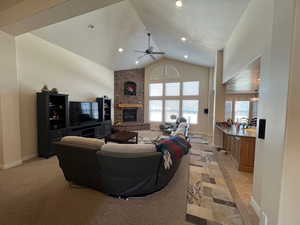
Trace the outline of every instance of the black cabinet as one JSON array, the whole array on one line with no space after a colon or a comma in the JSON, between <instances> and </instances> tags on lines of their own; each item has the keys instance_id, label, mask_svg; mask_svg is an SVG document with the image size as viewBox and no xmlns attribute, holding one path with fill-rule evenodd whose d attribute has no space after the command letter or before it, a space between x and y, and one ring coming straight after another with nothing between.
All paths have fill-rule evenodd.
<instances>
[{"instance_id":1,"label":"black cabinet","mask_svg":"<svg viewBox=\"0 0 300 225\"><path fill-rule=\"evenodd\" d=\"M103 123L103 127L104 137L107 136L109 136L111 133L112 128L112 124L110 120L108 121L104 121Z\"/></svg>"},{"instance_id":2,"label":"black cabinet","mask_svg":"<svg viewBox=\"0 0 300 225\"><path fill-rule=\"evenodd\" d=\"M54 150L52 146L52 143L59 140L63 137L67 135L68 120L68 95L57 94L47 93L37 93L37 108L38 142L38 156L47 158L55 154Z\"/></svg>"},{"instance_id":3,"label":"black cabinet","mask_svg":"<svg viewBox=\"0 0 300 225\"><path fill-rule=\"evenodd\" d=\"M98 102L99 108L98 106L99 112L99 121L103 122L104 121L111 121L112 119L112 100L108 98L97 98L96 101Z\"/></svg>"},{"instance_id":4,"label":"black cabinet","mask_svg":"<svg viewBox=\"0 0 300 225\"><path fill-rule=\"evenodd\" d=\"M96 98L99 105L99 121L95 123L87 125L83 125L71 127L69 125L69 108L68 95L61 94L45 93L37 93L37 108L38 142L38 155L41 157L48 158L56 154L53 145L54 142L60 141L63 137L68 136L77 136L93 138L103 138L110 135L112 127L111 114L111 106L112 102L111 99L105 98Z\"/></svg>"}]
</instances>

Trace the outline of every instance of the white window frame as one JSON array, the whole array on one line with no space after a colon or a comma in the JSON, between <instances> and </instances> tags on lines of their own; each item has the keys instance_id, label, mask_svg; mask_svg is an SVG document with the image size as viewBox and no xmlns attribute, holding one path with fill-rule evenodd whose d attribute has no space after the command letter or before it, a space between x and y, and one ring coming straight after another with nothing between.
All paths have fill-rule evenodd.
<instances>
[{"instance_id":1,"label":"white window frame","mask_svg":"<svg viewBox=\"0 0 300 225\"><path fill-rule=\"evenodd\" d=\"M149 101L149 121L152 122L156 122L160 123L164 121L164 101L160 99L152 99L150 100ZM152 102L155 101L160 101L161 103L162 110L161 111L161 120L151 120L151 102Z\"/></svg>"},{"instance_id":2,"label":"white window frame","mask_svg":"<svg viewBox=\"0 0 300 225\"><path fill-rule=\"evenodd\" d=\"M165 82L164 85L164 96L167 97L180 97L181 95L181 85L182 87L181 82ZM178 95L167 95L167 85L169 84L179 84L179 86Z\"/></svg>"},{"instance_id":3,"label":"white window frame","mask_svg":"<svg viewBox=\"0 0 300 225\"><path fill-rule=\"evenodd\" d=\"M149 97L163 97L164 95L164 83L162 82L158 82L160 83L150 83L149 86L149 94L148 92ZM161 91L161 95L151 95L151 85L161 85L162 89Z\"/></svg>"},{"instance_id":4,"label":"white window frame","mask_svg":"<svg viewBox=\"0 0 300 225\"><path fill-rule=\"evenodd\" d=\"M149 122L154 123L160 123L165 122L169 119L166 118L166 113L165 102L169 100L179 100L179 116L180 118L183 114L183 110L182 108L184 99L185 100L198 100L198 106L197 123L193 125L198 125L200 121L202 116L201 114L202 110L201 93L201 82L198 80L187 80L183 81L165 80L167 81L159 82L152 82L148 84L149 91L148 92L148 106L149 104L148 116ZM151 121L150 118L151 117L150 112L150 101L153 100L162 100L162 108L163 106L162 113L162 121ZM199 86L198 95L183 95L183 84L186 82L197 82L199 83L198 88ZM180 91L179 96L166 96L166 84L169 83L179 83L179 85ZM163 89L162 96L150 96L150 88L151 84L160 84L162 83L163 85Z\"/></svg>"},{"instance_id":5,"label":"white window frame","mask_svg":"<svg viewBox=\"0 0 300 225\"><path fill-rule=\"evenodd\" d=\"M249 107L248 110L248 121L251 117L250 118L251 105L251 101L249 100L238 100L234 101L233 113L234 111L233 120L235 122L237 122L236 113L236 103L239 102L248 102Z\"/></svg>"},{"instance_id":6,"label":"white window frame","mask_svg":"<svg viewBox=\"0 0 300 225\"><path fill-rule=\"evenodd\" d=\"M182 96L188 97L191 96L199 96L200 94L200 81L186 81L182 82ZM198 93L195 95L196 94L189 95L191 94L185 94L184 91L184 84L186 83L198 83L198 91L197 89Z\"/></svg>"}]
</instances>

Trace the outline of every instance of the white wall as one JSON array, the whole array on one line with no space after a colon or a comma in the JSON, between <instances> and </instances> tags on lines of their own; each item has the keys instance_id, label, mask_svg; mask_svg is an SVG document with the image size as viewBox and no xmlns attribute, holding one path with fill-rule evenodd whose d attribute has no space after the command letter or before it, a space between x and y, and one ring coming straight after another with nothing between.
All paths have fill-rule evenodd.
<instances>
[{"instance_id":1,"label":"white wall","mask_svg":"<svg viewBox=\"0 0 300 225\"><path fill-rule=\"evenodd\" d=\"M200 97L196 98L200 100L199 102L199 123L196 125L192 125L192 132L205 134L209 135L208 122L208 115L204 113L204 109L208 108L209 88L209 82L210 68L206 67L199 66L171 59L164 58L150 65L145 68L145 103L149 103L149 82L171 82L194 81L200 81ZM145 104L145 122L149 122L149 109L148 104ZM165 65L169 66L167 72L168 77L164 77L163 74L164 67ZM157 129L160 123L152 123L150 128ZM176 77L176 71L169 68L176 68L176 69L180 77ZM182 99L192 99L195 97L179 97ZM152 78L155 77L155 79Z\"/></svg>"},{"instance_id":2,"label":"white wall","mask_svg":"<svg viewBox=\"0 0 300 225\"><path fill-rule=\"evenodd\" d=\"M113 71L64 49L39 38L31 34L26 34L16 37L17 53L17 59L18 71L20 82L20 113L22 148L22 157L26 159L31 157L37 153L36 106L36 92L39 92L43 85L47 84L49 88L56 87L60 92L69 94L69 100L80 101L93 100L97 97L105 95L113 98L114 76Z\"/></svg>"},{"instance_id":3,"label":"white wall","mask_svg":"<svg viewBox=\"0 0 300 225\"><path fill-rule=\"evenodd\" d=\"M239 72L248 65L251 61L264 54L265 47L271 38L272 27L273 13L273 0L251 0L247 9L242 16L239 22L233 32L231 36L226 44L224 52L224 73L223 82L225 82L232 78Z\"/></svg>"},{"instance_id":4,"label":"white wall","mask_svg":"<svg viewBox=\"0 0 300 225\"><path fill-rule=\"evenodd\" d=\"M285 137L289 84L289 80L291 60L292 42L292 36L294 27L294 0L274 0L274 17L272 31L272 38L269 42L270 44L266 46L266 53L263 60L262 67L263 71L261 76L260 101L258 107L258 117L267 119L266 135L266 139L257 141L256 159L255 166L255 182L254 197L259 200L262 209L268 217L269 225L273 225L281 224L278 222L280 211L280 200L282 192L281 184L282 186L283 165L285 146ZM283 224L296 225L296 224L283 223ZM257 198L259 195L260 199Z\"/></svg>"},{"instance_id":5,"label":"white wall","mask_svg":"<svg viewBox=\"0 0 300 225\"><path fill-rule=\"evenodd\" d=\"M214 127L214 100L215 96L214 83L214 76L215 70L214 68L210 68L209 73L209 85L208 102L208 107L209 111L208 118L208 135L212 137L213 137Z\"/></svg>"},{"instance_id":6,"label":"white wall","mask_svg":"<svg viewBox=\"0 0 300 225\"><path fill-rule=\"evenodd\" d=\"M2 128L3 130L2 119L0 119L0 169L3 169L4 162L3 158L4 160L4 154L3 156L4 152L3 143L2 137L3 135ZM2 118L2 114L1 109L0 107L0 118ZM0 99L0 106L1 104L1 97Z\"/></svg>"},{"instance_id":7,"label":"white wall","mask_svg":"<svg viewBox=\"0 0 300 225\"><path fill-rule=\"evenodd\" d=\"M252 0L241 21L237 27L225 49L226 64L224 81L228 80L238 71L243 67L250 63L252 59L260 55L262 56L261 70L260 101L258 107L258 117L267 119L266 136L265 140L258 139L256 145L254 180L253 194L254 200L258 205L259 213L264 212L268 219L268 225L299 225L298 207L299 199L299 179L297 174L300 157L296 152L296 148L299 149L298 145L299 136L297 131L299 119L299 108L294 106L299 98L297 87L298 78L295 74L291 73L291 59L293 46L292 41L294 26L294 18L295 2L300 0L267 0L263 1L259 0ZM264 225L263 217L260 225ZM296 65L298 60L294 60Z\"/></svg>"},{"instance_id":8,"label":"white wall","mask_svg":"<svg viewBox=\"0 0 300 225\"><path fill-rule=\"evenodd\" d=\"M224 86L222 82L223 74L223 68L224 54L223 50L218 50L216 56L215 60L214 87L214 113L213 122L214 126L217 122L223 122L225 119L225 84ZM223 146L223 134L220 130L215 128L215 126L213 128L213 143L216 147L220 147Z\"/></svg>"},{"instance_id":9,"label":"white wall","mask_svg":"<svg viewBox=\"0 0 300 225\"><path fill-rule=\"evenodd\" d=\"M18 79L16 65L16 50L15 41L14 37L0 31L0 75L1 79L0 86L0 140L1 147L0 148L0 166L3 168L7 168L21 163L20 129L19 118L19 97L18 93L19 89L18 84Z\"/></svg>"},{"instance_id":10,"label":"white wall","mask_svg":"<svg viewBox=\"0 0 300 225\"><path fill-rule=\"evenodd\" d=\"M283 171L282 193L279 218L279 224L297 225L300 224L299 204L300 200L300 196L299 192L300 188L300 181L299 177L300 165L300 153L299 148L300 132L299 134L300 121L299 117L300 113L300 106L299 102L300 92L299 86L300 80L300 66L299 62L300 58L300 1L297 0L295 8L296 10L296 14L294 28L295 28L293 42L293 47L291 69L289 84L289 91L286 134L286 143L284 156Z\"/></svg>"}]
</instances>

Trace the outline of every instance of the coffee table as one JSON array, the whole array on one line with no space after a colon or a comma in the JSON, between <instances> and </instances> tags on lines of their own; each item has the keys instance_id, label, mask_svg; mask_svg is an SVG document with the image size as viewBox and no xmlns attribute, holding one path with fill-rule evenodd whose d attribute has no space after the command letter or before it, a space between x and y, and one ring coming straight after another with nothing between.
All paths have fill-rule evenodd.
<instances>
[{"instance_id":1,"label":"coffee table","mask_svg":"<svg viewBox=\"0 0 300 225\"><path fill-rule=\"evenodd\" d=\"M112 134L112 135L105 137L105 143L109 142L107 141L114 142L122 144L138 144L138 133L136 132L123 131L119 131L117 132Z\"/></svg>"}]
</instances>

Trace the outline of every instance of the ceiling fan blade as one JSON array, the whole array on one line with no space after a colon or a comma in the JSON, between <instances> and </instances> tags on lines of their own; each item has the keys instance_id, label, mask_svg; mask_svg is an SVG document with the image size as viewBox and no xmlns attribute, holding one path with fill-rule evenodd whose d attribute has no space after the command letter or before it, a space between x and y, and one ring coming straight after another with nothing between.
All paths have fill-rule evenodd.
<instances>
[{"instance_id":1,"label":"ceiling fan blade","mask_svg":"<svg viewBox=\"0 0 300 225\"><path fill-rule=\"evenodd\" d=\"M151 54L163 55L167 53L164 52L152 52Z\"/></svg>"},{"instance_id":2,"label":"ceiling fan blade","mask_svg":"<svg viewBox=\"0 0 300 225\"><path fill-rule=\"evenodd\" d=\"M139 60L146 56L148 54L144 54L144 55L138 57L138 61Z\"/></svg>"},{"instance_id":3,"label":"ceiling fan blade","mask_svg":"<svg viewBox=\"0 0 300 225\"><path fill-rule=\"evenodd\" d=\"M154 56L150 54L149 56L153 59L151 60L154 60L155 62L156 58Z\"/></svg>"},{"instance_id":4,"label":"ceiling fan blade","mask_svg":"<svg viewBox=\"0 0 300 225\"><path fill-rule=\"evenodd\" d=\"M134 50L135 52L140 53L145 53L145 51L139 50Z\"/></svg>"}]
</instances>

